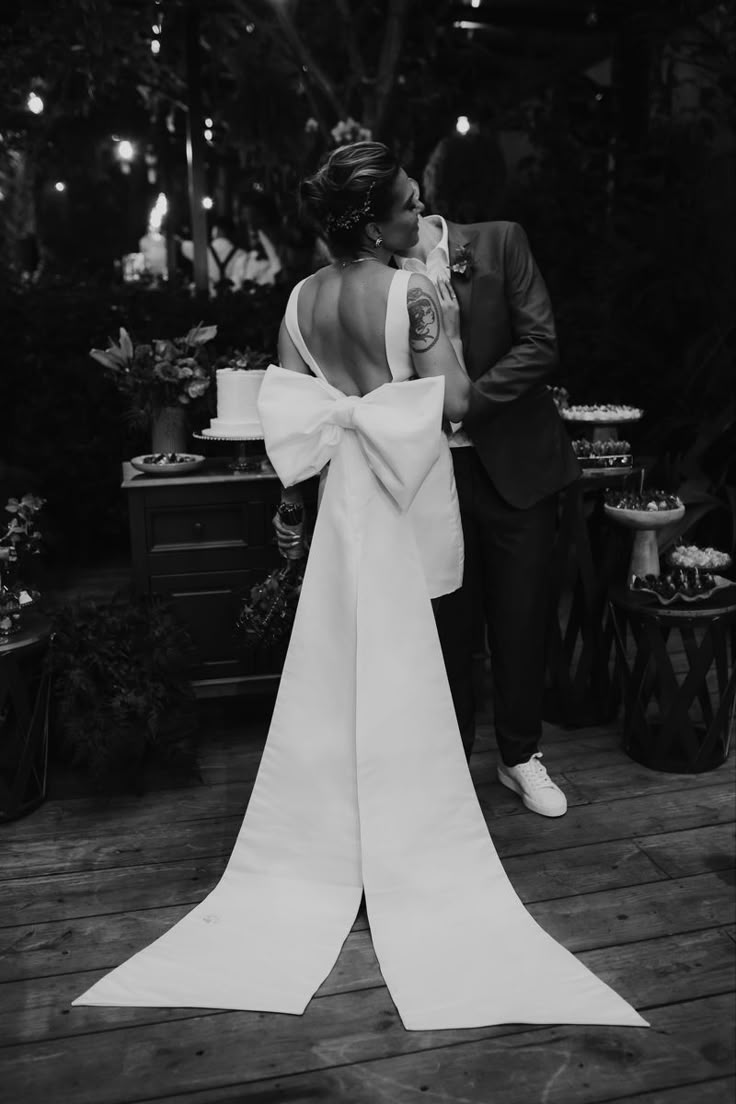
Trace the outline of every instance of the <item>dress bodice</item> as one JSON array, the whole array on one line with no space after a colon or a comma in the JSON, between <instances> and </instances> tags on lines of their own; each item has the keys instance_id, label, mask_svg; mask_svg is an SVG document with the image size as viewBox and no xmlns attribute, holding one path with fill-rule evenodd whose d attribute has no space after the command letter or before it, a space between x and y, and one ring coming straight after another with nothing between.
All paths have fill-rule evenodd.
<instances>
[{"instance_id":1,"label":"dress bodice","mask_svg":"<svg viewBox=\"0 0 736 1104\"><path fill-rule=\"evenodd\" d=\"M409 331L409 322L406 298L408 284L411 273L403 270L397 270L394 274L389 290L386 308L385 329L385 349L387 361L393 382L406 381L412 377L413 369L408 339ZM328 382L321 368L309 350L300 328L298 318L298 299L301 288L311 277L307 277L294 286L289 299L285 314L285 326L292 340L312 372L319 378Z\"/></svg>"}]
</instances>

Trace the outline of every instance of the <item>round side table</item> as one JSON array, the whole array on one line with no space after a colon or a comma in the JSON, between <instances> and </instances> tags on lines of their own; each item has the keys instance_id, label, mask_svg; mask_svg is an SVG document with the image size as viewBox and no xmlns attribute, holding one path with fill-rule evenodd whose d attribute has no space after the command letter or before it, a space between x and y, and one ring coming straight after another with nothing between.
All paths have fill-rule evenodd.
<instances>
[{"instance_id":1,"label":"round side table","mask_svg":"<svg viewBox=\"0 0 736 1104\"><path fill-rule=\"evenodd\" d=\"M736 583L701 602L661 605L654 596L631 591L623 584L611 588L610 604L624 703L624 749L635 760L652 769L680 773L699 773L716 768L727 759L733 730L736 687Z\"/></svg>"},{"instance_id":2,"label":"round side table","mask_svg":"<svg viewBox=\"0 0 736 1104\"><path fill-rule=\"evenodd\" d=\"M40 613L28 614L22 630L0 644L0 822L10 821L30 812L44 801L46 794L48 747L48 712L50 681L46 658L52 634L50 624Z\"/></svg>"}]
</instances>

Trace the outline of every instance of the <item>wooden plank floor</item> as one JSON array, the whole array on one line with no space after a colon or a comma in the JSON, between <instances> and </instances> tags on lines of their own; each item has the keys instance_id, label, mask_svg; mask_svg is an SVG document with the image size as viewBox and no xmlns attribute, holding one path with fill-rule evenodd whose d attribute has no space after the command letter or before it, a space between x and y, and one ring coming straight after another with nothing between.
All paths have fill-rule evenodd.
<instances>
[{"instance_id":1,"label":"wooden plank floor","mask_svg":"<svg viewBox=\"0 0 736 1104\"><path fill-rule=\"evenodd\" d=\"M544 760L568 792L570 811L558 821L535 817L495 780L496 750L486 724L473 757L472 771L492 835L515 887L536 919L651 1020L651 1030L517 1025L462 1031L406 1032L380 977L362 909L335 968L303 1017L195 1010L71 1008L69 1003L96 979L170 926L214 886L230 853L256 772L267 726L268 709L246 702L201 705L209 731L202 751L203 784L154 789L141 797L68 796L58 782L45 806L0 830L0 1099L17 1104L231 1104L408 1104L416 1101L473 1104L728 1104L734 1099L735 943L733 888L734 758L716 771L694 776L654 773L623 755L616 726L567 732L548 726Z\"/></svg>"}]
</instances>

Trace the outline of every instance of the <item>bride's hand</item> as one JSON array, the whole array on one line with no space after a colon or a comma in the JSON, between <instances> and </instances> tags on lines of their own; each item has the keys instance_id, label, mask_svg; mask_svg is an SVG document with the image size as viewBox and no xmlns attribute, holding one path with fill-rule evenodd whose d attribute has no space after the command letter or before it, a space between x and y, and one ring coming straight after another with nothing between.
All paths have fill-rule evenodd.
<instances>
[{"instance_id":1,"label":"bride's hand","mask_svg":"<svg viewBox=\"0 0 736 1104\"><path fill-rule=\"evenodd\" d=\"M440 307L442 312L444 328L448 338L452 341L459 339L460 335L460 318L459 305L453 288L449 279L445 277L439 277L437 281L437 288Z\"/></svg>"}]
</instances>

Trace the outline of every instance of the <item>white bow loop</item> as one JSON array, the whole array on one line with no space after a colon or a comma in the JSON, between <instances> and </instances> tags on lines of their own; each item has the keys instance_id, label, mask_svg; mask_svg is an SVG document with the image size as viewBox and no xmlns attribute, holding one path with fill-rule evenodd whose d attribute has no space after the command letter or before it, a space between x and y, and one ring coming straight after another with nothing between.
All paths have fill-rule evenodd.
<instances>
[{"instance_id":1,"label":"white bow loop","mask_svg":"<svg viewBox=\"0 0 736 1104\"><path fill-rule=\"evenodd\" d=\"M266 451L282 483L289 486L318 474L332 458L342 442L345 432L355 432L369 466L399 507L406 510L439 455L442 439L442 414L444 395L444 378L436 378L385 384L363 397L347 396L321 379L270 365L267 371L258 397L258 409L264 431Z\"/></svg>"}]
</instances>

